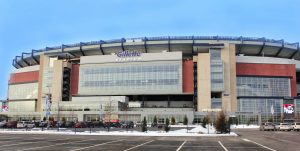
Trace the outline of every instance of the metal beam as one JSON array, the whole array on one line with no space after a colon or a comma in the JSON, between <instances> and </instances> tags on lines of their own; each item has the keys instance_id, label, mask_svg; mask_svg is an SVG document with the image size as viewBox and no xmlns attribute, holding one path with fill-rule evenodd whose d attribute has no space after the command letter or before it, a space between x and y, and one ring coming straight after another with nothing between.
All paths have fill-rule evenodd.
<instances>
[{"instance_id":1,"label":"metal beam","mask_svg":"<svg viewBox=\"0 0 300 151\"><path fill-rule=\"evenodd\" d=\"M168 36L168 52L171 52L170 43L170 36Z\"/></svg>"},{"instance_id":2,"label":"metal beam","mask_svg":"<svg viewBox=\"0 0 300 151\"><path fill-rule=\"evenodd\" d=\"M38 64L39 64L38 60L35 58L33 54L34 54L34 50L32 48L31 56L37 65Z\"/></svg>"},{"instance_id":3,"label":"metal beam","mask_svg":"<svg viewBox=\"0 0 300 151\"><path fill-rule=\"evenodd\" d=\"M144 40L144 44L145 52L148 53L147 46L147 37L145 37Z\"/></svg>"},{"instance_id":4,"label":"metal beam","mask_svg":"<svg viewBox=\"0 0 300 151\"><path fill-rule=\"evenodd\" d=\"M238 56L240 54L243 46L244 40L243 42L243 37L241 37L241 44L239 46L237 54Z\"/></svg>"},{"instance_id":5,"label":"metal beam","mask_svg":"<svg viewBox=\"0 0 300 151\"><path fill-rule=\"evenodd\" d=\"M275 57L278 57L279 53L280 54L284 47L284 41L282 41L282 46L281 47L275 55Z\"/></svg>"},{"instance_id":6,"label":"metal beam","mask_svg":"<svg viewBox=\"0 0 300 151\"><path fill-rule=\"evenodd\" d=\"M192 36L192 57L194 54L194 45L195 43L194 36Z\"/></svg>"},{"instance_id":7,"label":"metal beam","mask_svg":"<svg viewBox=\"0 0 300 151\"><path fill-rule=\"evenodd\" d=\"M265 46L265 42L263 42L263 44L258 54L260 56L262 53Z\"/></svg>"},{"instance_id":8,"label":"metal beam","mask_svg":"<svg viewBox=\"0 0 300 151\"><path fill-rule=\"evenodd\" d=\"M64 52L64 46L66 45L62 44L61 47L61 52Z\"/></svg>"},{"instance_id":9,"label":"metal beam","mask_svg":"<svg viewBox=\"0 0 300 151\"><path fill-rule=\"evenodd\" d=\"M102 45L102 41L100 44L100 49L102 53L102 55L105 55L104 52Z\"/></svg>"},{"instance_id":10,"label":"metal beam","mask_svg":"<svg viewBox=\"0 0 300 151\"><path fill-rule=\"evenodd\" d=\"M15 64L15 59L14 58L12 64L15 68L19 69L18 68Z\"/></svg>"},{"instance_id":11,"label":"metal beam","mask_svg":"<svg viewBox=\"0 0 300 151\"><path fill-rule=\"evenodd\" d=\"M15 63L21 67L24 67L22 65L17 62L17 58L22 56L16 56L15 59Z\"/></svg>"},{"instance_id":12,"label":"metal beam","mask_svg":"<svg viewBox=\"0 0 300 151\"><path fill-rule=\"evenodd\" d=\"M33 59L34 59L37 64L41 63L34 57L34 51L37 51L33 49L32 48L32 52L31 55Z\"/></svg>"},{"instance_id":13,"label":"metal beam","mask_svg":"<svg viewBox=\"0 0 300 151\"><path fill-rule=\"evenodd\" d=\"M125 51L124 46L125 39L123 37L122 39L122 44L121 42L122 51Z\"/></svg>"},{"instance_id":14,"label":"metal beam","mask_svg":"<svg viewBox=\"0 0 300 151\"><path fill-rule=\"evenodd\" d=\"M80 42L80 51L84 57L85 55L85 54L82 49L82 47L83 43L81 42Z\"/></svg>"},{"instance_id":15,"label":"metal beam","mask_svg":"<svg viewBox=\"0 0 300 151\"><path fill-rule=\"evenodd\" d=\"M22 51L22 55L21 58L23 62L26 62L24 63L28 66L30 66L30 63L25 60L24 58L24 54L28 54L23 52Z\"/></svg>"},{"instance_id":16,"label":"metal beam","mask_svg":"<svg viewBox=\"0 0 300 151\"><path fill-rule=\"evenodd\" d=\"M297 50L291 55L290 59L293 59L297 53L298 51L299 53L299 43L297 43Z\"/></svg>"}]
</instances>

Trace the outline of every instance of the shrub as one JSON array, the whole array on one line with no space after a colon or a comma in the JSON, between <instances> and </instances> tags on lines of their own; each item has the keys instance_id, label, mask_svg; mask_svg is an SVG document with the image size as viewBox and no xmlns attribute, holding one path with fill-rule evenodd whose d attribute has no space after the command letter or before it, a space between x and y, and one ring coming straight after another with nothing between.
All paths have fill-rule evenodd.
<instances>
[{"instance_id":1,"label":"shrub","mask_svg":"<svg viewBox=\"0 0 300 151\"><path fill-rule=\"evenodd\" d=\"M185 125L189 124L188 123L188 119L186 115L185 115L183 123Z\"/></svg>"},{"instance_id":2,"label":"shrub","mask_svg":"<svg viewBox=\"0 0 300 151\"><path fill-rule=\"evenodd\" d=\"M167 133L170 129L170 125L169 127L170 121L169 123L169 118L166 118L166 123L164 128Z\"/></svg>"},{"instance_id":3,"label":"shrub","mask_svg":"<svg viewBox=\"0 0 300 151\"><path fill-rule=\"evenodd\" d=\"M155 127L157 126L157 117L155 115L153 121L152 125Z\"/></svg>"},{"instance_id":4,"label":"shrub","mask_svg":"<svg viewBox=\"0 0 300 151\"><path fill-rule=\"evenodd\" d=\"M227 131L227 126L226 117L223 111L220 111L218 117L216 121L216 127L215 127L217 132L226 133Z\"/></svg>"},{"instance_id":5,"label":"shrub","mask_svg":"<svg viewBox=\"0 0 300 151\"><path fill-rule=\"evenodd\" d=\"M206 128L206 126L209 122L209 120L208 116L205 116L203 119L202 123L202 127Z\"/></svg>"},{"instance_id":6,"label":"shrub","mask_svg":"<svg viewBox=\"0 0 300 151\"><path fill-rule=\"evenodd\" d=\"M172 117L171 120L171 125L175 125L176 121L174 117Z\"/></svg>"},{"instance_id":7,"label":"shrub","mask_svg":"<svg viewBox=\"0 0 300 151\"><path fill-rule=\"evenodd\" d=\"M147 121L145 116L142 122L142 132L146 132L147 130Z\"/></svg>"}]
</instances>

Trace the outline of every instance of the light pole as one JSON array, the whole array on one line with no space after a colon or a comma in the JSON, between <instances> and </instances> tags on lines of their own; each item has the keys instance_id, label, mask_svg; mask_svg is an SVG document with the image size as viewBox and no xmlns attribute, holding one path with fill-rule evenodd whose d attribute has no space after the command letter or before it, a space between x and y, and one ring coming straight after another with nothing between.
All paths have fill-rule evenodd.
<instances>
[{"instance_id":1,"label":"light pole","mask_svg":"<svg viewBox=\"0 0 300 151\"><path fill-rule=\"evenodd\" d=\"M60 125L60 111L59 107L60 107L59 105L59 101L57 101L57 105L58 109L57 107L58 113L58 120L57 118L58 127L57 131L59 131Z\"/></svg>"}]
</instances>

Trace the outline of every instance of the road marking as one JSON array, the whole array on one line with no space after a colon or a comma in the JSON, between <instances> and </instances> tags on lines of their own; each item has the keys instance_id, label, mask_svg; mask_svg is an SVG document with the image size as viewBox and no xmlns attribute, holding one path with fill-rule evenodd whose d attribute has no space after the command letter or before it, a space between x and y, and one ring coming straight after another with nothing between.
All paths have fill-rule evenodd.
<instances>
[{"instance_id":1,"label":"road marking","mask_svg":"<svg viewBox=\"0 0 300 151\"><path fill-rule=\"evenodd\" d=\"M262 147L272 151L277 151L273 149L263 145L251 140L247 139L241 139L247 142L251 142Z\"/></svg>"},{"instance_id":2,"label":"road marking","mask_svg":"<svg viewBox=\"0 0 300 151\"><path fill-rule=\"evenodd\" d=\"M16 151L20 151L31 150L36 149L49 147L61 145L70 144L80 142L84 142L94 140L96 139L90 139L88 140L74 141L63 143L56 144L44 146L35 147L31 148L27 148L19 150Z\"/></svg>"},{"instance_id":3,"label":"road marking","mask_svg":"<svg viewBox=\"0 0 300 151\"><path fill-rule=\"evenodd\" d=\"M220 142L222 141L218 141L218 142L225 151L228 151L226 147Z\"/></svg>"},{"instance_id":4,"label":"road marking","mask_svg":"<svg viewBox=\"0 0 300 151\"><path fill-rule=\"evenodd\" d=\"M128 151L133 149L144 145L150 143L154 141L155 140L151 140L151 141L146 142L142 144L135 146L125 150L123 151Z\"/></svg>"},{"instance_id":5,"label":"road marking","mask_svg":"<svg viewBox=\"0 0 300 151\"><path fill-rule=\"evenodd\" d=\"M125 139L120 139L122 140L117 140L103 143L94 145L81 148L79 148L71 150L69 151L75 151L82 150L95 147L98 146L99 146L111 143L116 142L118 142L123 140Z\"/></svg>"},{"instance_id":6,"label":"road marking","mask_svg":"<svg viewBox=\"0 0 300 151\"><path fill-rule=\"evenodd\" d=\"M19 145L26 144L38 143L45 140L46 139L40 141L34 142L25 142L13 144L0 145L0 147L6 147ZM30 141L33 140L31 141L36 140L41 140L37 138L38 139L30 139ZM9 142L7 141L0 141L3 142ZM64 139L58 139L61 140L66 140ZM11 142L11 141L10 140L10 142Z\"/></svg>"},{"instance_id":7,"label":"road marking","mask_svg":"<svg viewBox=\"0 0 300 151\"><path fill-rule=\"evenodd\" d=\"M176 151L179 151L183 146L186 142L186 139L178 148Z\"/></svg>"}]
</instances>

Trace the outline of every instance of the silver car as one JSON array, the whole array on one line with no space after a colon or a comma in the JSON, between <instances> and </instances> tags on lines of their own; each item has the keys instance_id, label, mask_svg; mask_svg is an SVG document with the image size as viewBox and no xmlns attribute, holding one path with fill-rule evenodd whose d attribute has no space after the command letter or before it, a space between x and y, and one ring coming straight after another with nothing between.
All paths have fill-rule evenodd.
<instances>
[{"instance_id":1,"label":"silver car","mask_svg":"<svg viewBox=\"0 0 300 151\"><path fill-rule=\"evenodd\" d=\"M295 131L299 131L300 129L300 122L296 122L294 123L293 124L293 130Z\"/></svg>"},{"instance_id":2,"label":"silver car","mask_svg":"<svg viewBox=\"0 0 300 151\"><path fill-rule=\"evenodd\" d=\"M279 130L282 131L289 131L293 129L292 125L288 123L280 123Z\"/></svg>"},{"instance_id":3,"label":"silver car","mask_svg":"<svg viewBox=\"0 0 300 151\"><path fill-rule=\"evenodd\" d=\"M7 122L6 121L2 121L1 123L0 121L0 128L2 128L6 127Z\"/></svg>"},{"instance_id":4,"label":"silver car","mask_svg":"<svg viewBox=\"0 0 300 151\"><path fill-rule=\"evenodd\" d=\"M260 127L261 132L262 131L267 131L265 130L269 131L271 130L274 131L275 129L275 128L274 124L270 122L265 122L267 123L262 123Z\"/></svg>"}]
</instances>

